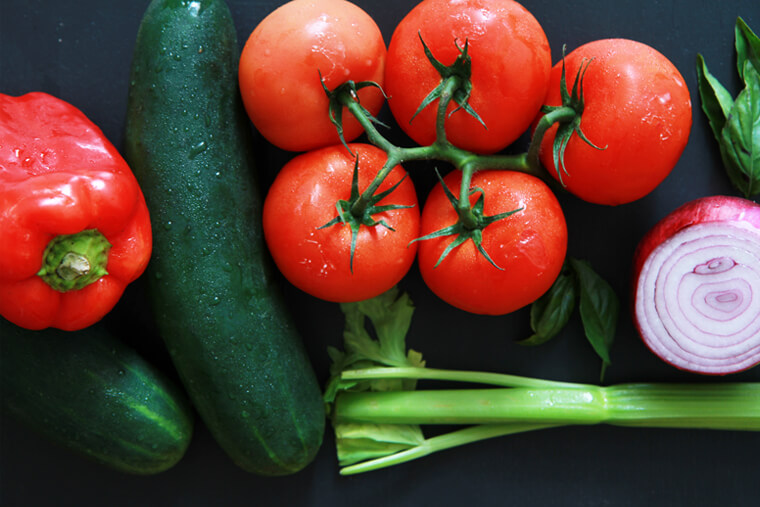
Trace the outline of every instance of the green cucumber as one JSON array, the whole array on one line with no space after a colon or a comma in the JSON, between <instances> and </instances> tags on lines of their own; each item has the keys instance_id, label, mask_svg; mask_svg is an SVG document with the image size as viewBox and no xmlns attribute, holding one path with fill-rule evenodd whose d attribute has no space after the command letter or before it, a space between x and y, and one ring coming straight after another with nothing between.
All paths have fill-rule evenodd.
<instances>
[{"instance_id":1,"label":"green cucumber","mask_svg":"<svg viewBox=\"0 0 760 507\"><path fill-rule=\"evenodd\" d=\"M99 324L78 332L66 332L55 329L29 331L0 318L0 381L3 411L27 427L60 445L92 460L124 472L143 475L161 472L175 465L183 456L190 442L193 428L193 412L183 392L156 368L108 332Z\"/></svg>"},{"instance_id":2,"label":"green cucumber","mask_svg":"<svg viewBox=\"0 0 760 507\"><path fill-rule=\"evenodd\" d=\"M180 377L196 409L218 443L240 468L262 475L286 475L300 470L313 460L323 440L325 417L318 381L293 320L285 307L263 239L261 223L262 197L254 171L251 127L238 92L237 70L239 49L230 10L222 0L155 0L148 6L139 29L133 56L125 136L125 155L142 187L151 213L154 238L153 255L147 273L154 317Z\"/></svg>"}]
</instances>

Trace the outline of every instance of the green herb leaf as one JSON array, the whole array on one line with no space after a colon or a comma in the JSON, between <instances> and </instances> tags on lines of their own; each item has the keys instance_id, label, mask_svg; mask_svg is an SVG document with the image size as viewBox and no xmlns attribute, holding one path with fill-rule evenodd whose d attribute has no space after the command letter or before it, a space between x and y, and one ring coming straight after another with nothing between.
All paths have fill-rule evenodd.
<instances>
[{"instance_id":1,"label":"green herb leaf","mask_svg":"<svg viewBox=\"0 0 760 507\"><path fill-rule=\"evenodd\" d=\"M577 280L573 273L566 265L549 290L541 297L531 305L530 316L530 325L534 334L527 338L516 342L521 345L534 346L545 343L556 336L565 326L569 320L575 307L578 296Z\"/></svg>"},{"instance_id":2,"label":"green herb leaf","mask_svg":"<svg viewBox=\"0 0 760 507\"><path fill-rule=\"evenodd\" d=\"M721 146L729 175L732 181L748 198L760 192L760 73L754 67L750 59L746 59L744 65L744 77L746 85L735 101L721 133Z\"/></svg>"},{"instance_id":3,"label":"green herb leaf","mask_svg":"<svg viewBox=\"0 0 760 507\"><path fill-rule=\"evenodd\" d=\"M698 89L700 96L702 109L706 115L710 126L717 140L720 141L721 137L721 132L725 124L726 119L730 112L733 105L733 99L730 94L713 75L709 73L706 64L702 55L697 54L697 71Z\"/></svg>"},{"instance_id":4,"label":"green herb leaf","mask_svg":"<svg viewBox=\"0 0 760 507\"><path fill-rule=\"evenodd\" d=\"M594 271L587 262L571 258L570 263L577 276L580 296L579 307L582 322L587 339L603 362L602 377L607 366L611 364L610 349L614 341L619 312L620 303L611 286Z\"/></svg>"},{"instance_id":5,"label":"green herb leaf","mask_svg":"<svg viewBox=\"0 0 760 507\"><path fill-rule=\"evenodd\" d=\"M340 304L346 320L344 331L344 352L333 347L327 348L332 362L330 370L331 376L325 389L324 398L329 415L333 413L333 404L339 392L348 390L355 391L382 391L415 390L417 380L405 378L376 379L357 381L341 380L342 371L379 367L424 367L424 362L420 353L406 349L405 338L410 326L414 307L407 293L400 294L396 287L370 300ZM336 438L336 449L341 467L369 459L382 457L420 445L424 442L424 436L419 426L412 425L360 424L337 423L333 421ZM370 332L370 327L374 331L375 339ZM367 327L367 319L372 326Z\"/></svg>"},{"instance_id":6,"label":"green herb leaf","mask_svg":"<svg viewBox=\"0 0 760 507\"><path fill-rule=\"evenodd\" d=\"M744 80L745 87L733 101L729 92L709 73L701 54L697 58L697 76L702 108L708 119L711 128L719 144L721 157L727 173L733 185L748 198L760 192L760 40L741 18L737 18L735 30L738 75Z\"/></svg>"},{"instance_id":7,"label":"green herb leaf","mask_svg":"<svg viewBox=\"0 0 760 507\"><path fill-rule=\"evenodd\" d=\"M326 386L324 400L330 404L340 390L366 390L381 391L405 389L414 389L416 385L415 380L375 380L362 383L341 381L340 376L341 372L348 369L369 368L380 366L400 367L405 366L423 367L425 363L420 354L412 350L406 351L405 337L411 323L414 307L407 293L399 295L396 287L370 300L340 304L346 319L344 334L344 352L331 348L327 349L332 361L330 372L331 377ZM378 339L372 337L367 327L367 318Z\"/></svg>"},{"instance_id":8,"label":"green herb leaf","mask_svg":"<svg viewBox=\"0 0 760 507\"><path fill-rule=\"evenodd\" d=\"M749 27L742 18L738 18L735 27L735 44L737 55L737 70L740 77L747 83L745 67L746 62L750 62L756 72L760 72L760 39Z\"/></svg>"}]
</instances>

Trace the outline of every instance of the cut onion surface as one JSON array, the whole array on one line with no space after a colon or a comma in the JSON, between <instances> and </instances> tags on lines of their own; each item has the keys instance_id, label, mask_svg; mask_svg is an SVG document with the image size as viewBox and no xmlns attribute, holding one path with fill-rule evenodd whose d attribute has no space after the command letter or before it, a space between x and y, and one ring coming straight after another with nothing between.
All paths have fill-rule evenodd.
<instances>
[{"instance_id":1,"label":"cut onion surface","mask_svg":"<svg viewBox=\"0 0 760 507\"><path fill-rule=\"evenodd\" d=\"M724 375L745 370L760 363L760 205L742 198L723 196L714 196L697 199L681 206L658 223L640 242L634 258L634 319L644 342L661 359L681 369L703 374Z\"/></svg>"}]
</instances>

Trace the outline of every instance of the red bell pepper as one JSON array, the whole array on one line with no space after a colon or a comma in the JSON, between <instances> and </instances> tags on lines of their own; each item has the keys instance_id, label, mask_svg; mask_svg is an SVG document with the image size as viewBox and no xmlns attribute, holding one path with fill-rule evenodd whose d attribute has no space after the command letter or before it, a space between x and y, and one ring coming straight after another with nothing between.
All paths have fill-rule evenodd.
<instances>
[{"instance_id":1,"label":"red bell pepper","mask_svg":"<svg viewBox=\"0 0 760 507\"><path fill-rule=\"evenodd\" d=\"M120 298L127 285L140 276L146 268L151 253L152 239L148 209L136 179L123 158L98 128L77 108L48 94L31 93L18 97L0 94L0 315L19 326L31 329L54 327L66 330L82 329L98 321L110 311Z\"/></svg>"}]
</instances>

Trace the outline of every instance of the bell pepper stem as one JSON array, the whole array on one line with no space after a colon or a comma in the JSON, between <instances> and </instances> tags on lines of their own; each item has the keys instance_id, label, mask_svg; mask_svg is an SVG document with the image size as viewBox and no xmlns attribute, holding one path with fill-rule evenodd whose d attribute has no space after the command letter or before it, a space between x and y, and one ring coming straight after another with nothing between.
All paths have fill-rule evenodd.
<instances>
[{"instance_id":1,"label":"bell pepper stem","mask_svg":"<svg viewBox=\"0 0 760 507\"><path fill-rule=\"evenodd\" d=\"M49 242L42 256L42 265L37 274L51 287L56 291L63 292L81 289L95 282L107 273L108 254L112 245L108 241L97 229L87 229L74 234L58 235Z\"/></svg>"}]
</instances>

